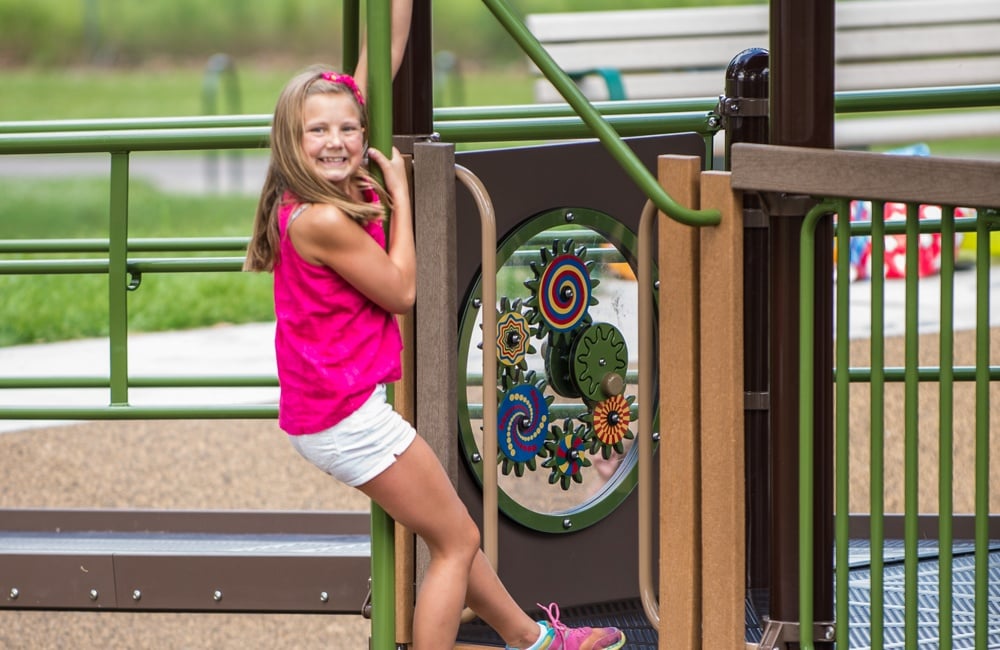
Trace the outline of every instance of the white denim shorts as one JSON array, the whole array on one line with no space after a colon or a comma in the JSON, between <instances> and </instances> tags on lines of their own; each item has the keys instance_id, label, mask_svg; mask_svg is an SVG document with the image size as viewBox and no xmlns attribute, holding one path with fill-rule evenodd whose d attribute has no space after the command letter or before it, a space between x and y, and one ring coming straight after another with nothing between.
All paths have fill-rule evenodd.
<instances>
[{"instance_id":1,"label":"white denim shorts","mask_svg":"<svg viewBox=\"0 0 1000 650\"><path fill-rule=\"evenodd\" d=\"M352 414L332 427L313 434L289 435L290 442L302 456L320 469L352 487L357 487L371 480L390 467L409 446L416 436L416 431L406 420L387 403L385 385L378 385L369 398Z\"/></svg>"}]
</instances>

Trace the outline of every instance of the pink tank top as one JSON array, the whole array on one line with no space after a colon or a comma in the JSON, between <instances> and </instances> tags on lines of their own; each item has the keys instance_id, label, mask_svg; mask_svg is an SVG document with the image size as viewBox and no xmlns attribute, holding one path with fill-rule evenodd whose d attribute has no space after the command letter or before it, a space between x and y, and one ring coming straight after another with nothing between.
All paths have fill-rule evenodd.
<instances>
[{"instance_id":1,"label":"pink tank top","mask_svg":"<svg viewBox=\"0 0 1000 650\"><path fill-rule=\"evenodd\" d=\"M301 204L284 200L279 208L280 254L274 268L274 295L276 322L275 348L280 389L279 408L279 425L287 434L298 435L320 432L336 424L356 410L370 395L377 384L397 381L401 375L400 356L402 341L395 317L362 294L329 267L309 263L300 257L287 234L290 216ZM370 222L364 228L381 246L385 247L385 237L381 222Z\"/></svg>"}]
</instances>

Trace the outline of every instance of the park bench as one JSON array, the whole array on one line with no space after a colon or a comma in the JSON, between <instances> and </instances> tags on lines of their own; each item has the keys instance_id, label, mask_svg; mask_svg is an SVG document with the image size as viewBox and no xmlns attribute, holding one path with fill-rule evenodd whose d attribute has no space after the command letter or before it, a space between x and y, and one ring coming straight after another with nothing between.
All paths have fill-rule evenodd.
<instances>
[{"instance_id":1,"label":"park bench","mask_svg":"<svg viewBox=\"0 0 1000 650\"><path fill-rule=\"evenodd\" d=\"M769 48L769 6L765 4L711 7L531 14L525 19L529 29L559 65L571 75L591 100L717 97L724 92L726 68L735 55L750 47ZM1000 3L996 0L845 0L836 2L835 63L835 91L844 91L991 84L1000 83ZM969 137L986 133L1000 133L1000 112L993 110L957 118L942 115L938 125L921 123L935 137ZM560 94L536 70L535 99L539 102L561 102ZM901 134L893 136L904 142L908 134Z\"/></svg>"}]
</instances>

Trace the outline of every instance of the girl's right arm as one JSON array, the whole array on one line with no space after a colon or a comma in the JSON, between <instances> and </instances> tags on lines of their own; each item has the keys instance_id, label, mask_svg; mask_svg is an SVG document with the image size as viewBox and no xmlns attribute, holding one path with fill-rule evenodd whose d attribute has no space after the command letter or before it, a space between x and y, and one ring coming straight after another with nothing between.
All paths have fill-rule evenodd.
<instances>
[{"instance_id":1,"label":"girl's right arm","mask_svg":"<svg viewBox=\"0 0 1000 650\"><path fill-rule=\"evenodd\" d=\"M387 254L401 271L406 283L401 287L404 300L412 307L416 291L416 259L412 209L407 170L405 159L394 146L391 159L387 158L382 152L374 148L369 149L369 157L382 169L385 188L392 201L392 213L389 223L388 246Z\"/></svg>"},{"instance_id":2,"label":"girl's right arm","mask_svg":"<svg viewBox=\"0 0 1000 650\"><path fill-rule=\"evenodd\" d=\"M416 290L416 260L408 182L405 162L398 150L394 149L392 160L377 150L369 151L372 160L382 168L386 189L393 201L393 213L389 223L388 248L383 248L356 222L339 209L329 204L316 204L304 211L289 232L293 244L298 252L307 262L324 265L332 269L372 301L391 313L406 313L414 305Z\"/></svg>"}]
</instances>

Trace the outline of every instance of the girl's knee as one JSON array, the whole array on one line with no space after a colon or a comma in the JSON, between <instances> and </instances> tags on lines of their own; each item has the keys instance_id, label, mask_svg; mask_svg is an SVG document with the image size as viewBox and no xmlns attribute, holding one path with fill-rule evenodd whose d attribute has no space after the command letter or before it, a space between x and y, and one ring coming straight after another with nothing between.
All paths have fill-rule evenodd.
<instances>
[{"instance_id":1,"label":"girl's knee","mask_svg":"<svg viewBox=\"0 0 1000 650\"><path fill-rule=\"evenodd\" d=\"M469 517L464 517L461 523L450 526L448 531L444 531L436 544L431 540L426 540L432 553L438 552L448 556L467 558L470 563L480 549L481 537L479 529L475 522Z\"/></svg>"},{"instance_id":2,"label":"girl's knee","mask_svg":"<svg viewBox=\"0 0 1000 650\"><path fill-rule=\"evenodd\" d=\"M465 528L466 543L471 550L473 556L477 553L481 545L481 533L477 524L469 517L467 521Z\"/></svg>"}]
</instances>

